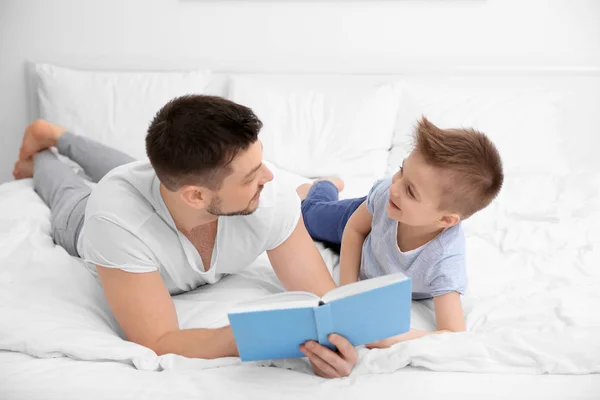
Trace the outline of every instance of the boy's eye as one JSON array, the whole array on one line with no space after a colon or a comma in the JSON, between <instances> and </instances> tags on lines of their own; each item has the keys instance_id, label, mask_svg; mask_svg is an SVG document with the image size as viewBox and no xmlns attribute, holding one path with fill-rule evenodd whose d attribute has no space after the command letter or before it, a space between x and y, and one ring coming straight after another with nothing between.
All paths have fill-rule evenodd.
<instances>
[{"instance_id":1,"label":"boy's eye","mask_svg":"<svg viewBox=\"0 0 600 400\"><path fill-rule=\"evenodd\" d=\"M407 186L407 192L409 196L409 197L414 199L415 198L411 188L409 187L411 186Z\"/></svg>"},{"instance_id":2,"label":"boy's eye","mask_svg":"<svg viewBox=\"0 0 600 400\"><path fill-rule=\"evenodd\" d=\"M401 164L399 167L399 171L402 175L403 170L403 166Z\"/></svg>"}]
</instances>

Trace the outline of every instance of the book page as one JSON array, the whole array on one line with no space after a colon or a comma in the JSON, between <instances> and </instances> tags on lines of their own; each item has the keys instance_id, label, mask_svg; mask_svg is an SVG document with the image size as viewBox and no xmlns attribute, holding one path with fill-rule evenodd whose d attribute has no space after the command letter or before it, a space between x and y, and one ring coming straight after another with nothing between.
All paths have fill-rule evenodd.
<instances>
[{"instance_id":1,"label":"book page","mask_svg":"<svg viewBox=\"0 0 600 400\"><path fill-rule=\"evenodd\" d=\"M326 303L339 299L352 296L356 294L393 284L407 279L405 275L401 273L396 273L371 279L356 282L336 288L324 295L322 299Z\"/></svg>"},{"instance_id":2,"label":"book page","mask_svg":"<svg viewBox=\"0 0 600 400\"><path fill-rule=\"evenodd\" d=\"M231 313L237 313L257 311L285 309L296 308L315 307L319 305L320 298L314 294L309 292L285 292L281 293L262 297L258 299L240 303L229 311Z\"/></svg>"}]
</instances>

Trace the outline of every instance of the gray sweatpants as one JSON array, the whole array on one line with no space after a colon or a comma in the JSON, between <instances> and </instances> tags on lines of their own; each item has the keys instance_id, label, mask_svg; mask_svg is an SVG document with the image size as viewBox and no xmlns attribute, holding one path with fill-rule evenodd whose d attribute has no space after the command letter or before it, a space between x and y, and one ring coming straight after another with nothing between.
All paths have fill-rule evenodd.
<instances>
[{"instance_id":1,"label":"gray sweatpants","mask_svg":"<svg viewBox=\"0 0 600 400\"><path fill-rule=\"evenodd\" d=\"M34 189L45 202L51 210L51 219L52 235L55 243L65 248L68 253L73 256L78 256L77 245L79 234L83 225L86 206L91 190L82 177L73 171L71 167L61 161L49 150L44 150L34 156ZM96 183L113 168L134 161L132 157L87 138L79 136L66 132L58 140L56 146L58 152L79 164L90 179Z\"/></svg>"}]
</instances>

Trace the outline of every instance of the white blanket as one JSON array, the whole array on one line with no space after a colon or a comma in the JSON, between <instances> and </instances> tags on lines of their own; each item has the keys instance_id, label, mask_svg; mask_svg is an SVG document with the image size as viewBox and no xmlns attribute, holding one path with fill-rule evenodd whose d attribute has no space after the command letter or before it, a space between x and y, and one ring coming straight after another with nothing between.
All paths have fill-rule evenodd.
<instances>
[{"instance_id":1,"label":"white blanket","mask_svg":"<svg viewBox=\"0 0 600 400\"><path fill-rule=\"evenodd\" d=\"M600 223L600 185L597 177L581 176L577 183L572 176L568 179L515 177L510 182L522 181L517 190L507 189L510 194L467 224L470 289L464 300L468 332L437 335L399 344L387 350L359 350L361 357L353 375L391 372L410 364L438 371L462 371L484 373L545 373L578 374L600 372L600 261L600 236L596 228ZM68 256L62 248L54 245L50 237L49 210L35 193L29 180L0 185L0 350L11 350L43 358L65 356L82 360L114 360L130 363L142 370L223 368L252 371L261 366L276 366L311 373L305 359L241 364L240 359L197 360L171 355L159 357L151 350L124 340L116 322L110 313L98 283L83 267L78 259ZM265 257L242 274L228 277L216 284L174 298L181 327L215 327L227 324L226 312L234 303L282 290ZM412 327L433 330L434 320L431 302L413 303ZM330 266L338 261L331 253L322 252Z\"/></svg>"}]
</instances>

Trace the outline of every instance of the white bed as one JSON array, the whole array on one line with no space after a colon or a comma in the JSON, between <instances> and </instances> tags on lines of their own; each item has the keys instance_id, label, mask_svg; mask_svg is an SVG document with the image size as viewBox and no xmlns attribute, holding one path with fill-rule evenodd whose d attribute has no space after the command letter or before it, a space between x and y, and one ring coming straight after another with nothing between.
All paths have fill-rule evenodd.
<instances>
[{"instance_id":1,"label":"white bed","mask_svg":"<svg viewBox=\"0 0 600 400\"><path fill-rule=\"evenodd\" d=\"M0 380L0 399L70 398L260 398L303 397L320 398L363 398L371 396L421 398L563 398L600 399L600 300L600 169L585 141L591 137L591 116L575 121L583 127L574 132L563 129L573 115L562 115L557 125L539 125L539 120L512 117L531 131L531 137L496 138L503 149L520 155L507 157L507 186L495 205L466 223L469 263L470 291L464 299L468 332L433 336L397 345L387 350L360 350L361 360L350 377L328 382L312 375L304 359L242 364L238 359L193 360L171 355L157 357L152 351L121 339L117 325L104 302L99 285L79 262L51 243L48 209L33 190L31 180L0 184ZM228 277L221 282L174 299L182 327L216 327L227 323L226 310L239 301L282 290L263 256L243 274ZM426 100L411 100L416 112L424 110L440 119L478 114L479 118L472 123L499 124L505 130L511 127L511 115L506 115L506 124L481 112L482 104L466 96L468 108L438 108L435 101L444 97L422 90ZM600 104L600 100L588 83L599 84L597 76L584 81L555 79L568 100L576 97L571 87L589 95L585 104L564 103L564 112L591 109ZM534 97L496 95L494 104L516 112L525 107L546 116L554 110L541 107L549 93L536 91ZM433 329L431 303L413 303L412 327ZM346 197L366 192L374 177L348 174ZM405 149L402 137L394 137L392 150L382 166L388 170ZM547 139L533 164L520 156L529 142L536 145L541 137ZM277 169L278 177L292 185L307 180L298 174ZM476 78L445 80L463 89L480 86ZM336 257L323 250L328 265L335 271ZM520 86L531 91L533 79L521 79ZM504 77L495 81L497 86L516 79ZM557 142L560 135L578 143ZM357 82L384 78L355 77ZM83 123L76 114L69 123ZM421 77L402 87L420 84ZM535 126L543 126L542 132L534 132ZM44 116L53 117L49 107ZM298 168L307 166L296 159ZM555 164L543 164L548 157ZM213 81L206 91L215 90Z\"/></svg>"},{"instance_id":2,"label":"white bed","mask_svg":"<svg viewBox=\"0 0 600 400\"><path fill-rule=\"evenodd\" d=\"M0 367L4 371L11 370L2 389L3 399L120 399L221 399L227 392L227 398L243 398L278 399L282 398L341 399L387 398L434 399L442 398L471 400L490 399L547 399L554 400L577 399L597 399L600 392L600 384L597 375L570 376L557 375L477 374L447 372L441 373L408 367L391 374L375 374L327 382L313 376L275 368L253 369L234 368L203 371L188 370L155 372L141 372L130 366L113 362L101 362L76 361L66 358L38 359L19 353L0 353Z\"/></svg>"}]
</instances>

